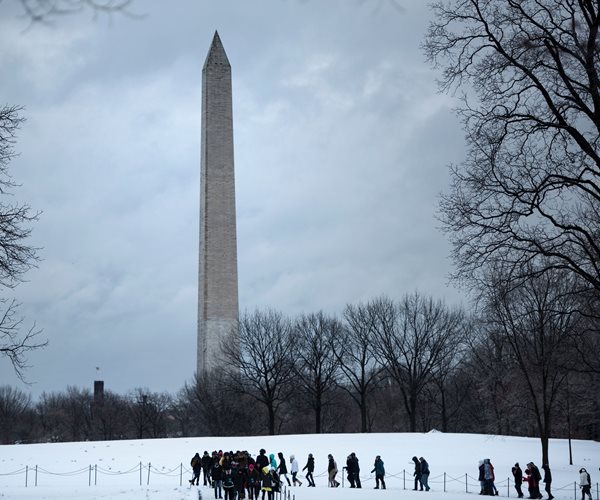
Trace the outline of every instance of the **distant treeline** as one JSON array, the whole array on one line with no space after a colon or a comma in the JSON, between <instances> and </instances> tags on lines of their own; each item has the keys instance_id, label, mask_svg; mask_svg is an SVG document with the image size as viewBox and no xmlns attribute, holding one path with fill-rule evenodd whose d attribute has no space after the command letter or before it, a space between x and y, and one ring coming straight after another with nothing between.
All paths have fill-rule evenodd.
<instances>
[{"instance_id":1,"label":"distant treeline","mask_svg":"<svg viewBox=\"0 0 600 500\"><path fill-rule=\"evenodd\" d=\"M321 312L290 318L275 310L261 310L241 315L238 329L222 343L222 357L216 370L189 381L177 394L157 393L141 387L120 395L109 390L95 397L91 390L69 386L64 392L44 393L35 403L25 391L0 385L0 438L3 443L148 438L186 436L300 433L440 431L540 436L543 446L548 437L600 438L600 369L598 320L587 307L588 298L570 290L567 277L555 273L532 279L518 289L502 290L496 287L481 295L475 311L468 312L414 292L397 301L384 297L346 307L340 318Z\"/></svg>"}]
</instances>

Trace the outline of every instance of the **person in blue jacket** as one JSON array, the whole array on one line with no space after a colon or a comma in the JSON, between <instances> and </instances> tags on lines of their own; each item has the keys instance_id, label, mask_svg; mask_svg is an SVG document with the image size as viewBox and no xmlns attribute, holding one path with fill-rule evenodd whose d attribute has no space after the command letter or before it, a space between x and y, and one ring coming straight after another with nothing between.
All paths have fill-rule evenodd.
<instances>
[{"instance_id":1,"label":"person in blue jacket","mask_svg":"<svg viewBox=\"0 0 600 500\"><path fill-rule=\"evenodd\" d=\"M374 467L371 473L375 472L376 476L375 475L376 481L376 485L374 489L379 489L381 484L381 489L386 489L384 477L385 477L385 472L384 463L379 455L377 455L374 463Z\"/></svg>"}]
</instances>

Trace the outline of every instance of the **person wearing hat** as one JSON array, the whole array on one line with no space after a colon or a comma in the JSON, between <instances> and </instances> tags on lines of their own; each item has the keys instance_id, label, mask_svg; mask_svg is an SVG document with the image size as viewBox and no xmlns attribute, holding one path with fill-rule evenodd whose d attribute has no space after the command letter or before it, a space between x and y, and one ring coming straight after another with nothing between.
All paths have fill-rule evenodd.
<instances>
[{"instance_id":1,"label":"person wearing hat","mask_svg":"<svg viewBox=\"0 0 600 500\"><path fill-rule=\"evenodd\" d=\"M374 467L371 473L375 472L376 476L375 475L376 481L376 485L374 489L379 489L381 481L381 489L386 489L385 481L384 478L385 474L384 463L379 455L377 455L374 463Z\"/></svg>"},{"instance_id":2,"label":"person wearing hat","mask_svg":"<svg viewBox=\"0 0 600 500\"><path fill-rule=\"evenodd\" d=\"M297 482L300 487L302 483L298 478L297 480L297 475L299 471L299 465L297 460L294 455L290 455L290 464L291 468L290 471L292 475L292 482L294 486L295 486Z\"/></svg>"},{"instance_id":3,"label":"person wearing hat","mask_svg":"<svg viewBox=\"0 0 600 500\"><path fill-rule=\"evenodd\" d=\"M521 486L523 481L523 472L519 465L518 461L512 468L512 472L514 480L514 487L518 494L518 498L522 498L524 497Z\"/></svg>"},{"instance_id":4,"label":"person wearing hat","mask_svg":"<svg viewBox=\"0 0 600 500\"><path fill-rule=\"evenodd\" d=\"M336 476L338 472L337 464L332 455L330 453L328 456L328 472L329 482L328 487L339 487L340 483L336 480Z\"/></svg>"},{"instance_id":5,"label":"person wearing hat","mask_svg":"<svg viewBox=\"0 0 600 500\"><path fill-rule=\"evenodd\" d=\"M539 485L541 479L541 475L538 468L533 462L529 462L525 471L527 475L526 479L528 483L529 494L529 498L534 499L540 499L544 497L540 494Z\"/></svg>"},{"instance_id":6,"label":"person wearing hat","mask_svg":"<svg viewBox=\"0 0 600 500\"><path fill-rule=\"evenodd\" d=\"M591 478L589 474L584 467L579 470L580 478L580 486L582 493L582 500L585 500L585 496L587 493L589 500L593 500L591 493Z\"/></svg>"}]
</instances>

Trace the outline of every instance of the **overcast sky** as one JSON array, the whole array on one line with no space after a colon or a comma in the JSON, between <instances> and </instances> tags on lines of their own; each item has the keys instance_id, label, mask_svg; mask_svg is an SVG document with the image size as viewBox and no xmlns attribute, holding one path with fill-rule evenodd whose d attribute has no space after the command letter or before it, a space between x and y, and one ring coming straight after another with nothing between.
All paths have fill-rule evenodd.
<instances>
[{"instance_id":1,"label":"overcast sky","mask_svg":"<svg viewBox=\"0 0 600 500\"><path fill-rule=\"evenodd\" d=\"M14 292L28 325L35 321L50 342L47 348L30 355L29 387L17 381L6 358L0 358L0 383L14 384L35 396L44 391L64 390L68 385L92 388L94 378L104 379L106 388L122 393L138 387L174 393L190 380L196 367L196 340L201 94L201 71L214 31L218 30L232 66L240 306L242 311L270 306L290 315L321 310L338 315L345 304L368 300L385 293L394 299L416 290L454 304L461 303L461 294L447 285L449 246L435 218L437 197L449 182L447 164L463 159L463 133L452 111L453 97L436 92L436 72L427 65L420 47L431 13L422 0L181 0L172 2L137 0L130 9L143 18L93 16L90 12L59 18L50 26L29 26L16 3L0 2L0 104L24 104L26 121L19 134L17 148L21 154L9 167L19 187L16 198L43 212L30 242L40 248L41 262Z\"/></svg>"}]
</instances>

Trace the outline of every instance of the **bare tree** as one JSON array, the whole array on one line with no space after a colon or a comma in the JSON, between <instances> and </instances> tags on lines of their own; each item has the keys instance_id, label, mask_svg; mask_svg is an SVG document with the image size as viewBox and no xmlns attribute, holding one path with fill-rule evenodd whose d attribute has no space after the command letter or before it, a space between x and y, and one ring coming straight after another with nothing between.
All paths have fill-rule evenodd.
<instances>
[{"instance_id":1,"label":"bare tree","mask_svg":"<svg viewBox=\"0 0 600 500\"><path fill-rule=\"evenodd\" d=\"M23 121L20 115L22 108L17 106L2 106L0 110L0 287L7 289L16 287L22 280L25 273L35 265L38 259L37 249L27 244L27 240L31 232L30 224L37 220L39 214L33 212L27 204L14 203L10 198L12 191L17 185L10 175L8 168L9 163L16 155L14 148L16 133ZM18 315L19 302L3 298L0 302L0 354L9 359L18 377L23 379L24 371L27 366L27 352L47 345L39 336L41 332L35 325L23 330L24 319Z\"/></svg>"},{"instance_id":2,"label":"bare tree","mask_svg":"<svg viewBox=\"0 0 600 500\"><path fill-rule=\"evenodd\" d=\"M466 132L468 149L465 163L452 167L453 184L441 202L441 219L453 245L453 256L457 267L456 278L482 280L481 265L486 262L504 263L509 276L517 281L528 278L528 262L537 261L536 272L541 273L553 268L567 269L579 276L593 289L600 291L600 154L600 102L599 53L600 6L597 1L517 0L452 0L436 2L433 7L436 19L431 23L424 45L427 58L442 69L441 88L475 91L473 99L465 95L459 110Z\"/></svg>"},{"instance_id":3,"label":"bare tree","mask_svg":"<svg viewBox=\"0 0 600 500\"><path fill-rule=\"evenodd\" d=\"M372 419L368 417L370 413L369 398L382 374L382 367L378 362L372 348L376 331L375 324L378 316L375 310L379 302L355 305L346 305L344 312L344 328L334 340L335 351L343 378L340 385L349 395L359 408L361 423L361 432L367 432L371 430Z\"/></svg>"},{"instance_id":4,"label":"bare tree","mask_svg":"<svg viewBox=\"0 0 600 500\"><path fill-rule=\"evenodd\" d=\"M569 331L577 327L578 315L572 312L577 309L578 298L573 292L573 281L566 272L557 270L532 278L517 288L507 287L503 278L499 279L490 278L484 297L485 305L483 312L491 329L490 336L500 335L509 347L512 359L519 370L528 408L534 416L542 447L542 463L549 463L549 439L552 434L553 415L556 410L555 405L561 388L565 383L572 357L572 338Z\"/></svg>"},{"instance_id":5,"label":"bare tree","mask_svg":"<svg viewBox=\"0 0 600 500\"><path fill-rule=\"evenodd\" d=\"M133 437L131 430L131 426L128 402L126 398L111 391L105 391L103 400L101 404L92 403L92 427L94 438L102 440L107 440L120 439L126 437Z\"/></svg>"},{"instance_id":6,"label":"bare tree","mask_svg":"<svg viewBox=\"0 0 600 500\"><path fill-rule=\"evenodd\" d=\"M398 384L409 420L411 433L416 431L418 401L424 389L444 366L443 362L446 357L453 356L462 339L463 312L450 310L441 302L414 293L406 296L397 304L386 298L379 299L376 304L377 318L376 326L377 330L374 348L392 379Z\"/></svg>"},{"instance_id":7,"label":"bare tree","mask_svg":"<svg viewBox=\"0 0 600 500\"><path fill-rule=\"evenodd\" d=\"M268 430L271 435L275 434L278 415L281 406L285 403L293 389L294 367L291 345L293 345L292 328L291 321L275 310L257 311L251 314L245 313L240 319L238 329L221 343L229 388L241 394L247 394L264 406L268 416Z\"/></svg>"},{"instance_id":8,"label":"bare tree","mask_svg":"<svg viewBox=\"0 0 600 500\"><path fill-rule=\"evenodd\" d=\"M135 429L136 437L140 439L147 437L153 438L166 437L167 433L167 417L172 401L170 396L165 393L155 393L143 388L137 388L130 394L129 401L129 411L131 420Z\"/></svg>"},{"instance_id":9,"label":"bare tree","mask_svg":"<svg viewBox=\"0 0 600 500\"><path fill-rule=\"evenodd\" d=\"M19 436L20 428L22 423L27 420L27 413L32 411L31 401L31 397L20 390L9 386L0 386L0 442L7 444L14 442Z\"/></svg>"},{"instance_id":10,"label":"bare tree","mask_svg":"<svg viewBox=\"0 0 600 500\"><path fill-rule=\"evenodd\" d=\"M107 15L122 14L129 16L134 16L129 9L133 0L19 0L23 14L30 21L31 25L36 24L49 24L53 23L55 19L68 15L76 14L88 11L92 13L95 17L101 14Z\"/></svg>"},{"instance_id":11,"label":"bare tree","mask_svg":"<svg viewBox=\"0 0 600 500\"><path fill-rule=\"evenodd\" d=\"M181 423L182 427L186 426L188 430L184 435L209 435L214 436L247 435L257 431L264 424L263 420L257 417L248 404L249 396L230 387L231 378L218 367L203 376L196 375L190 383L186 383L178 398L180 410L175 415Z\"/></svg>"},{"instance_id":12,"label":"bare tree","mask_svg":"<svg viewBox=\"0 0 600 500\"><path fill-rule=\"evenodd\" d=\"M330 403L335 392L335 385L339 364L335 352L334 340L341 334L342 326L336 318L326 316L323 312L319 313L300 316L295 322L293 332L294 343L293 351L299 387L301 387L305 396L305 402L314 411L315 424L314 429L316 433L320 433L322 428L322 411Z\"/></svg>"},{"instance_id":13,"label":"bare tree","mask_svg":"<svg viewBox=\"0 0 600 500\"><path fill-rule=\"evenodd\" d=\"M49 393L43 393L36 406L37 411L42 427L42 435L44 440L59 441L81 441L90 439L92 434L91 423L91 410L93 398L90 390L69 386L64 393L57 392Z\"/></svg>"}]
</instances>

